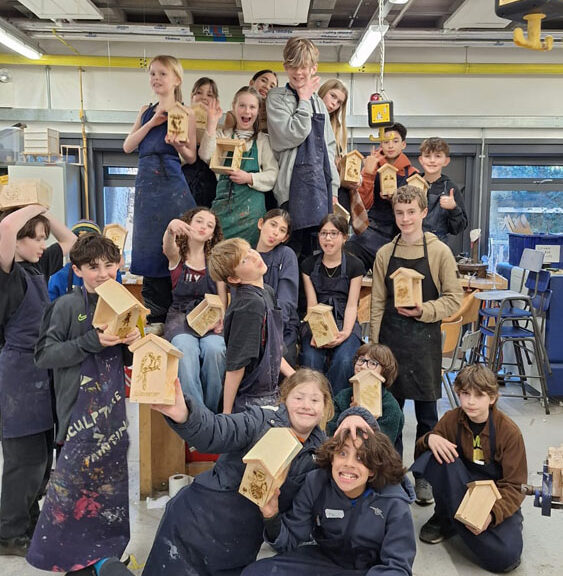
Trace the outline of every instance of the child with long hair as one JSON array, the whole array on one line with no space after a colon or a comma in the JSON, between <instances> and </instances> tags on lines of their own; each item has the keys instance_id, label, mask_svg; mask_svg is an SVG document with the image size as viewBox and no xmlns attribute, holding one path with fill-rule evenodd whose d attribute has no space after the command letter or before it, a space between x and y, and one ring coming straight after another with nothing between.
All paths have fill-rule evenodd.
<instances>
[{"instance_id":1,"label":"child with long hair","mask_svg":"<svg viewBox=\"0 0 563 576\"><path fill-rule=\"evenodd\" d=\"M361 331L357 319L358 302L363 274L363 265L356 257L343 251L343 246L347 238L348 224L343 217L330 213L322 221L319 227L319 241L321 253L309 257L302 264L302 277L308 309L320 303L330 305L338 328L338 333L333 341L319 349L307 324L303 324L304 330L302 337L301 364L324 372L326 363L330 358L330 366L326 372L335 395L349 385L348 380L353 374L353 356L361 344Z\"/></svg>"},{"instance_id":2,"label":"child with long hair","mask_svg":"<svg viewBox=\"0 0 563 576\"><path fill-rule=\"evenodd\" d=\"M297 343L299 320L297 312L299 284L299 271L297 258L293 250L284 245L291 233L291 220L288 212L282 209L277 208L269 211L258 222L260 236L256 247L268 269L264 277L264 282L273 288L276 295L278 306L282 309L283 327L283 337L286 350L284 357L292 367L295 367L297 358Z\"/></svg>"},{"instance_id":3,"label":"child with long hair","mask_svg":"<svg viewBox=\"0 0 563 576\"><path fill-rule=\"evenodd\" d=\"M225 343L222 334L222 320L202 337L188 325L186 317L203 299L206 294L219 294L225 310L227 305L226 287L223 282L214 282L207 271L207 259L214 245L222 239L222 231L220 223L215 215L209 208L197 207L185 213L178 219L174 219L169 223L163 238L163 251L168 259L172 285L172 303L167 314L164 332L166 338L185 354L179 361L179 377L183 391L213 411L217 411L222 389L222 385L225 369Z\"/></svg>"},{"instance_id":4,"label":"child with long hair","mask_svg":"<svg viewBox=\"0 0 563 576\"><path fill-rule=\"evenodd\" d=\"M387 436L378 431L353 439L348 430L328 440L317 450L316 462L319 469L309 473L302 488L294 499L292 509L278 516L277 496L273 497L261 510L265 518L265 531L268 542L281 554L258 561L243 571L243 576L289 576L304 575L317 576L366 575L373 576L387 574L410 576L416 551L413 523L410 508L413 497L412 487L404 475L406 470ZM312 536L315 544L301 545L311 541Z\"/></svg>"},{"instance_id":5,"label":"child with long hair","mask_svg":"<svg viewBox=\"0 0 563 576\"><path fill-rule=\"evenodd\" d=\"M124 141L123 150L128 154L138 149L139 161L135 187L131 272L143 276L143 298L150 311L149 322L163 322L171 300L170 278L166 259L162 253L161 239L169 221L196 205L181 169L180 158L193 163L196 158L195 122L191 114L188 124L188 142L180 141L177 136L167 136L167 111L178 102L182 101L181 87L183 76L182 67L176 58L164 55L153 58L149 65L150 85L157 97L157 103L142 107L130 133Z\"/></svg>"},{"instance_id":6,"label":"child with long hair","mask_svg":"<svg viewBox=\"0 0 563 576\"><path fill-rule=\"evenodd\" d=\"M217 130L217 124L223 113L217 101L209 107L207 130L202 140L199 155L204 161L209 162L215 148L217 138L229 138L245 140L245 147L240 168L218 177L216 196L212 206L221 220L224 232L226 238L240 237L248 241L251 246L255 246L258 240L257 221L265 212L265 193L273 189L278 173L278 164L271 149L268 136L258 130L258 116L261 100L260 96L254 88L246 86L238 90L233 99L232 109L236 122L234 129ZM224 164L229 166L232 160L230 152Z\"/></svg>"}]
</instances>

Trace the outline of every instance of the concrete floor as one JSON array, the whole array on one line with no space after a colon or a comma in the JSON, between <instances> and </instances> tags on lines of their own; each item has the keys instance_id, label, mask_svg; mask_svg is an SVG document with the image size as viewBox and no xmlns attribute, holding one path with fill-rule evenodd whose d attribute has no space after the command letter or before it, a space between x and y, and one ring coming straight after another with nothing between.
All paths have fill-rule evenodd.
<instances>
[{"instance_id":1,"label":"concrete floor","mask_svg":"<svg viewBox=\"0 0 563 576\"><path fill-rule=\"evenodd\" d=\"M563 549L561 537L563 533L563 510L554 510L551 517L542 517L540 509L533 507L533 497L527 497L523 505L524 523L524 551L520 567L511 573L515 576L551 576L559 571L563 562ZM537 400L529 400L500 398L499 405L521 428L526 444L529 472L529 483L538 485L542 478L535 473L541 469L549 447L563 443L563 406L551 403L551 415L546 416L542 407ZM487 573L467 560L459 540L455 538L445 543L433 546L419 542L414 568L415 576L433 576L440 574L451 576L470 576ZM146 504L132 497L131 504L131 539L127 552L133 554L140 567L145 562L163 511L156 509L147 510ZM0 557L0 576L38 576L52 573L37 570L28 565L23 558L11 557ZM405 407L406 419L404 435L406 465L410 464L412 449L414 442L415 421L412 403L408 401ZM423 508L413 504L412 510L416 533L432 514L432 506ZM133 440L130 455L132 472L131 476L132 494L138 494L138 473L134 472L138 449ZM439 404L440 415L450 408L444 398ZM271 555L271 551L264 546L259 556ZM140 568L133 573L141 574Z\"/></svg>"}]
</instances>

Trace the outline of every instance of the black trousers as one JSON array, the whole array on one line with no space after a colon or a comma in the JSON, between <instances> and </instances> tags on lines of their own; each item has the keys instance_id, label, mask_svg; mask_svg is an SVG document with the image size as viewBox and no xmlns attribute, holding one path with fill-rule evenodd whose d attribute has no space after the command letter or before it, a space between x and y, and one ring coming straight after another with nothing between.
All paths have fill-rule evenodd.
<instances>
[{"instance_id":1,"label":"black trousers","mask_svg":"<svg viewBox=\"0 0 563 576\"><path fill-rule=\"evenodd\" d=\"M39 501L44 493L50 473L53 459L54 437L53 430L18 438L2 439L3 461L2 486L0 504L0 539L4 540L15 537L31 536L39 515Z\"/></svg>"},{"instance_id":2,"label":"black trousers","mask_svg":"<svg viewBox=\"0 0 563 576\"><path fill-rule=\"evenodd\" d=\"M416 437L415 441L434 428L438 421L437 406L437 401L422 401L414 400L415 414L417 422L416 433ZM403 454L402 430L397 438L396 445L397 450L402 458ZM405 402L405 398L396 398L401 410L403 410ZM421 475L414 474L415 478Z\"/></svg>"},{"instance_id":3,"label":"black trousers","mask_svg":"<svg viewBox=\"0 0 563 576\"><path fill-rule=\"evenodd\" d=\"M147 318L149 323L165 322L168 309L172 301L172 288L170 276L159 278L149 277L145 276L143 279L142 294L145 306L150 309L150 313Z\"/></svg>"}]
</instances>

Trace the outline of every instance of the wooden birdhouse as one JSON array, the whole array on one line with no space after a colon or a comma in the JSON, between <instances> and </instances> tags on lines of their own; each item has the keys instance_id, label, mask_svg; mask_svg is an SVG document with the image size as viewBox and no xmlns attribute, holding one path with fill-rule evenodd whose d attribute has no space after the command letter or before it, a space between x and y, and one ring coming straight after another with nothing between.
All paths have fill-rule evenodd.
<instances>
[{"instance_id":1,"label":"wooden birdhouse","mask_svg":"<svg viewBox=\"0 0 563 576\"><path fill-rule=\"evenodd\" d=\"M336 202L333 205L333 213L336 215L343 217L346 221L348 224L350 220L350 212L343 207L340 203Z\"/></svg>"},{"instance_id":2,"label":"wooden birdhouse","mask_svg":"<svg viewBox=\"0 0 563 576\"><path fill-rule=\"evenodd\" d=\"M429 188L430 187L427 181L419 174L415 173L406 179L408 184L417 188L421 189L426 195Z\"/></svg>"},{"instance_id":3,"label":"wooden birdhouse","mask_svg":"<svg viewBox=\"0 0 563 576\"><path fill-rule=\"evenodd\" d=\"M381 197L387 198L391 198L397 189L397 175L398 169L392 165L388 163L386 163L377 170L380 178L380 193Z\"/></svg>"},{"instance_id":4,"label":"wooden birdhouse","mask_svg":"<svg viewBox=\"0 0 563 576\"><path fill-rule=\"evenodd\" d=\"M190 108L194 114L196 125L196 135L197 143L201 143L204 134L207 129L207 110L200 104L196 104Z\"/></svg>"},{"instance_id":5,"label":"wooden birdhouse","mask_svg":"<svg viewBox=\"0 0 563 576\"><path fill-rule=\"evenodd\" d=\"M382 386L386 379L374 370L361 370L349 380L353 387L353 393L354 401L371 412L375 418L379 418L382 414Z\"/></svg>"},{"instance_id":6,"label":"wooden birdhouse","mask_svg":"<svg viewBox=\"0 0 563 576\"><path fill-rule=\"evenodd\" d=\"M357 184L360 182L361 167L361 163L364 158L364 156L356 150L352 150L352 151L342 156L340 163L340 180L342 186L347 186Z\"/></svg>"},{"instance_id":7,"label":"wooden birdhouse","mask_svg":"<svg viewBox=\"0 0 563 576\"><path fill-rule=\"evenodd\" d=\"M145 319L150 310L146 308L120 283L112 279L109 279L94 290L99 296L92 323L94 327L98 328L107 324L107 328L104 333L115 335L120 338L124 338L136 328L140 316Z\"/></svg>"},{"instance_id":8,"label":"wooden birdhouse","mask_svg":"<svg viewBox=\"0 0 563 576\"><path fill-rule=\"evenodd\" d=\"M476 530L483 530L486 521L496 501L503 498L493 480L483 480L469 483L467 491L455 515L455 519Z\"/></svg>"},{"instance_id":9,"label":"wooden birdhouse","mask_svg":"<svg viewBox=\"0 0 563 576\"><path fill-rule=\"evenodd\" d=\"M0 210L4 210L17 207L21 207L32 204L40 204L48 208L52 205L52 190L51 186L41 179L24 179L18 180L10 179L8 184L0 188Z\"/></svg>"},{"instance_id":10,"label":"wooden birdhouse","mask_svg":"<svg viewBox=\"0 0 563 576\"><path fill-rule=\"evenodd\" d=\"M118 247L121 254L123 254L125 244L128 233L127 229L116 223L112 223L105 226L103 230L103 235L113 241Z\"/></svg>"},{"instance_id":11,"label":"wooden birdhouse","mask_svg":"<svg viewBox=\"0 0 563 576\"><path fill-rule=\"evenodd\" d=\"M241 139L221 138L216 139L216 146L209 165L211 170L218 174L227 174L240 168L244 151L245 151L245 141ZM229 166L224 165L229 153L232 153L232 160Z\"/></svg>"},{"instance_id":12,"label":"wooden birdhouse","mask_svg":"<svg viewBox=\"0 0 563 576\"><path fill-rule=\"evenodd\" d=\"M263 506L270 500L276 489L281 487L285 480L292 461L302 448L302 444L289 428L270 428L243 458L246 468L239 489L239 493L258 505Z\"/></svg>"},{"instance_id":13,"label":"wooden birdhouse","mask_svg":"<svg viewBox=\"0 0 563 576\"><path fill-rule=\"evenodd\" d=\"M168 120L167 121L167 135L170 137L174 136L179 141L184 142L188 142L188 131L189 111L181 103L177 102L167 111Z\"/></svg>"},{"instance_id":14,"label":"wooden birdhouse","mask_svg":"<svg viewBox=\"0 0 563 576\"><path fill-rule=\"evenodd\" d=\"M317 304L309 309L307 314L304 319L308 323L316 343L319 347L331 342L335 339L338 333L338 329L332 311L332 306L324 304Z\"/></svg>"},{"instance_id":15,"label":"wooden birdhouse","mask_svg":"<svg viewBox=\"0 0 563 576\"><path fill-rule=\"evenodd\" d=\"M205 294L204 298L186 317L187 322L190 327L202 337L220 321L224 315L224 307L219 296L215 294Z\"/></svg>"},{"instance_id":16,"label":"wooden birdhouse","mask_svg":"<svg viewBox=\"0 0 563 576\"><path fill-rule=\"evenodd\" d=\"M28 127L24 129L24 154L27 155L58 156L60 151L59 146L59 131L49 128L44 128Z\"/></svg>"},{"instance_id":17,"label":"wooden birdhouse","mask_svg":"<svg viewBox=\"0 0 563 576\"><path fill-rule=\"evenodd\" d=\"M175 380L178 374L178 361L184 354L166 340L153 334L149 334L130 345L129 349L133 354L133 364L131 380L130 397L131 402L174 405L175 401Z\"/></svg>"},{"instance_id":18,"label":"wooden birdhouse","mask_svg":"<svg viewBox=\"0 0 563 576\"><path fill-rule=\"evenodd\" d=\"M422 282L424 276L415 270L408 268L400 267L388 277L393 280L394 294L394 306L397 308L403 308L413 307L417 305L422 305Z\"/></svg>"},{"instance_id":19,"label":"wooden birdhouse","mask_svg":"<svg viewBox=\"0 0 563 576\"><path fill-rule=\"evenodd\" d=\"M559 447L550 447L548 450L548 456L547 460L548 472L552 474L552 494L554 499L563 500L563 444Z\"/></svg>"}]
</instances>

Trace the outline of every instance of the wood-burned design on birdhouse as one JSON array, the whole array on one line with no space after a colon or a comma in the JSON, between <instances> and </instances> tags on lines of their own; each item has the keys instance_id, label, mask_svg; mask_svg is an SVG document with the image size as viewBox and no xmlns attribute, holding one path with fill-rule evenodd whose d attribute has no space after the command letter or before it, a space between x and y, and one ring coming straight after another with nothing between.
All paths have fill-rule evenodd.
<instances>
[{"instance_id":1,"label":"wood-burned design on birdhouse","mask_svg":"<svg viewBox=\"0 0 563 576\"><path fill-rule=\"evenodd\" d=\"M122 255L128 233L127 229L116 223L112 223L105 226L103 230L103 235L111 240L116 244L119 250Z\"/></svg>"},{"instance_id":2,"label":"wood-burned design on birdhouse","mask_svg":"<svg viewBox=\"0 0 563 576\"><path fill-rule=\"evenodd\" d=\"M179 141L184 142L188 142L188 126L189 114L188 109L184 107L181 103L177 102L167 111L167 135L170 137L174 137Z\"/></svg>"},{"instance_id":3,"label":"wood-burned design on birdhouse","mask_svg":"<svg viewBox=\"0 0 563 576\"><path fill-rule=\"evenodd\" d=\"M196 104L190 108L194 114L196 125L196 139L199 144L207 128L207 110L200 104Z\"/></svg>"},{"instance_id":4,"label":"wood-burned design on birdhouse","mask_svg":"<svg viewBox=\"0 0 563 576\"><path fill-rule=\"evenodd\" d=\"M300 451L303 446L289 428L271 428L266 433L243 458L246 468L238 492L261 507L268 502L277 488L281 487L286 478L291 462Z\"/></svg>"},{"instance_id":5,"label":"wood-burned design on birdhouse","mask_svg":"<svg viewBox=\"0 0 563 576\"><path fill-rule=\"evenodd\" d=\"M245 141L241 139L219 138L216 141L216 146L209 165L211 170L219 174L227 174L235 170L239 170L245 148ZM228 164L224 165L227 160Z\"/></svg>"},{"instance_id":6,"label":"wood-burned design on birdhouse","mask_svg":"<svg viewBox=\"0 0 563 576\"><path fill-rule=\"evenodd\" d=\"M332 306L324 304L317 304L309 309L307 314L304 319L308 323L317 346L320 347L333 341L336 337L338 333L338 329L332 311Z\"/></svg>"},{"instance_id":7,"label":"wood-burned design on birdhouse","mask_svg":"<svg viewBox=\"0 0 563 576\"><path fill-rule=\"evenodd\" d=\"M341 157L340 164L340 178L342 187L360 183L361 163L364 158L364 156L356 150L353 150Z\"/></svg>"},{"instance_id":8,"label":"wood-burned design on birdhouse","mask_svg":"<svg viewBox=\"0 0 563 576\"><path fill-rule=\"evenodd\" d=\"M224 315L224 307L219 296L214 294L205 294L204 298L186 317L187 322L190 327L202 337L220 321Z\"/></svg>"},{"instance_id":9,"label":"wood-burned design on birdhouse","mask_svg":"<svg viewBox=\"0 0 563 576\"><path fill-rule=\"evenodd\" d=\"M48 208L52 205L52 190L51 186L41 179L24 179L18 180L10 179L8 184L0 188L0 210L26 206L32 204L40 204Z\"/></svg>"},{"instance_id":10,"label":"wood-burned design on birdhouse","mask_svg":"<svg viewBox=\"0 0 563 576\"><path fill-rule=\"evenodd\" d=\"M429 188L428 182L419 174L416 173L406 179L408 184L417 188L421 189L424 193L426 195Z\"/></svg>"},{"instance_id":11,"label":"wood-burned design on birdhouse","mask_svg":"<svg viewBox=\"0 0 563 576\"><path fill-rule=\"evenodd\" d=\"M133 366L131 380L130 401L140 403L150 403L171 405L175 403L175 382L178 372L178 361L184 354L166 340L153 334L149 334L134 343L128 348L133 354Z\"/></svg>"},{"instance_id":12,"label":"wood-burned design on birdhouse","mask_svg":"<svg viewBox=\"0 0 563 576\"><path fill-rule=\"evenodd\" d=\"M469 483L467 491L455 515L455 519L461 522L467 526L479 531L483 530L488 517L496 501L503 498L493 480L483 480Z\"/></svg>"},{"instance_id":13,"label":"wood-burned design on birdhouse","mask_svg":"<svg viewBox=\"0 0 563 576\"><path fill-rule=\"evenodd\" d=\"M106 325L105 333L115 335L120 338L124 338L134 330L140 317L146 318L150 310L142 305L126 288L113 279L109 279L94 290L99 296L92 323L97 328Z\"/></svg>"},{"instance_id":14,"label":"wood-burned design on birdhouse","mask_svg":"<svg viewBox=\"0 0 563 576\"><path fill-rule=\"evenodd\" d=\"M384 198L391 198L397 189L397 175L398 169L388 163L386 163L377 170L380 181L380 196Z\"/></svg>"},{"instance_id":15,"label":"wood-burned design on birdhouse","mask_svg":"<svg viewBox=\"0 0 563 576\"><path fill-rule=\"evenodd\" d=\"M374 370L362 370L348 380L352 383L354 401L368 410L373 414L375 418L379 418L382 414L382 386L386 379Z\"/></svg>"},{"instance_id":16,"label":"wood-burned design on birdhouse","mask_svg":"<svg viewBox=\"0 0 563 576\"><path fill-rule=\"evenodd\" d=\"M418 305L422 305L422 282L424 276L415 270L410 268L400 267L388 277L393 280L394 298L394 306L397 308L405 308L414 307Z\"/></svg>"}]
</instances>

